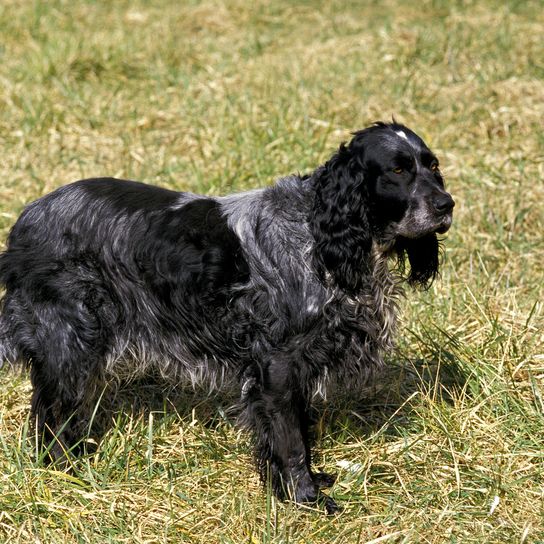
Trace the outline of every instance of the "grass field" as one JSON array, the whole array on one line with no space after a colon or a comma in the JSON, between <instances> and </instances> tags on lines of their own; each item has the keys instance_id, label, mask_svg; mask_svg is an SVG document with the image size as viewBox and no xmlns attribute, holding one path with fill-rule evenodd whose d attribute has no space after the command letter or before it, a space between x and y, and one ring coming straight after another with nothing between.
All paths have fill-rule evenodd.
<instances>
[{"instance_id":1,"label":"grass field","mask_svg":"<svg viewBox=\"0 0 544 544\"><path fill-rule=\"evenodd\" d=\"M138 179L172 188L218 194L271 184L278 175L311 169L327 158L350 131L394 116L420 133L436 151L457 205L441 278L428 293L411 293L404 304L402 335L386 374L356 401L328 406L318 426L317 464L340 475L331 493L345 509L335 518L277 502L261 487L253 469L248 439L219 401L191 393L163 401L154 386L139 389L139 408L113 410L109 429L95 455L75 461L72 473L57 472L38 461L28 419L29 379L4 367L0 372L0 543L383 543L544 543L544 12L541 1L272 1L127 1L3 0L0 6L0 233L2 241L25 204L62 184L83 177L110 175Z\"/></svg>"}]
</instances>

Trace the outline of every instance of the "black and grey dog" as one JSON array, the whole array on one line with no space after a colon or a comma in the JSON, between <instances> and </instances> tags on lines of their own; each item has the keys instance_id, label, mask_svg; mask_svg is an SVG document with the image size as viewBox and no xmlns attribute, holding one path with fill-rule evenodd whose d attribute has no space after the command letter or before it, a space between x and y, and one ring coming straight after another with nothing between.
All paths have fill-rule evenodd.
<instances>
[{"instance_id":1,"label":"black and grey dog","mask_svg":"<svg viewBox=\"0 0 544 544\"><path fill-rule=\"evenodd\" d=\"M439 265L439 245L436 234L445 233L451 225L454 202L445 189L436 157L416 134L403 125L378 123L359 132L311 175L283 177L272 187L221 197L209 197L108 178L82 180L63 187L29 205L12 228L5 251L0 257L0 282L5 288L0 317L0 361L27 363L33 384L32 411L44 442L53 440L52 456L61 457L85 435L94 405L107 380L156 372L176 382L206 383L216 390L234 384L239 388L245 423L254 432L258 468L264 481L268 479L276 495L300 503L323 503L329 513L338 506L319 489L331 484L334 477L311 471L308 409L314 396L343 383L355 388L366 381L394 340L397 302L403 278L411 285L427 286L436 276Z\"/></svg>"}]
</instances>

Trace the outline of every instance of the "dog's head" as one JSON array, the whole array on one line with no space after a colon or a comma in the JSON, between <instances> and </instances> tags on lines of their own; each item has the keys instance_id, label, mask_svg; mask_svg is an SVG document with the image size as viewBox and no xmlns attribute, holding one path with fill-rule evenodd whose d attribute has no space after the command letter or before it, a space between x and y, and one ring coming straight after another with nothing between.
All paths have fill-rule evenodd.
<instances>
[{"instance_id":1,"label":"dog's head","mask_svg":"<svg viewBox=\"0 0 544 544\"><path fill-rule=\"evenodd\" d=\"M412 284L428 286L438 272L439 248L436 234L444 234L451 226L454 201L445 189L437 158L420 137L403 125L379 123L356 133L348 145L342 144L336 154L322 167L316 171L316 194L313 230L321 260L340 286L348 290L356 291L362 288L373 243L387 250L396 249L401 267L407 254L410 264L410 273L407 279Z\"/></svg>"},{"instance_id":2,"label":"dog's head","mask_svg":"<svg viewBox=\"0 0 544 544\"><path fill-rule=\"evenodd\" d=\"M445 233L451 225L454 201L444 187L444 182L440 172L438 159L419 136L405 126L398 124L379 124L356 133L347 147L349 153L355 157L361 168L369 198L370 211L375 232L387 241L398 236L410 239L418 239L434 233Z\"/></svg>"}]
</instances>

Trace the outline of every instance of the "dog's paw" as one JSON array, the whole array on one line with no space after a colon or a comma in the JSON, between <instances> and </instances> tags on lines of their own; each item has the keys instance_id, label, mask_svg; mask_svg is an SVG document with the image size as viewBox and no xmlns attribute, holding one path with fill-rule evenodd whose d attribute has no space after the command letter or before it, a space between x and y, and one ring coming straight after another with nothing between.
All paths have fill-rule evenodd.
<instances>
[{"instance_id":1,"label":"dog's paw","mask_svg":"<svg viewBox=\"0 0 544 544\"><path fill-rule=\"evenodd\" d=\"M334 515L342 511L342 507L337 504L332 498L322 493L321 492L318 502L324 506L327 515Z\"/></svg>"},{"instance_id":2,"label":"dog's paw","mask_svg":"<svg viewBox=\"0 0 544 544\"><path fill-rule=\"evenodd\" d=\"M305 493L302 493L300 489L295 499L296 503L302 506L307 506L323 508L325 509L327 515L332 515L341 511L341 507L330 497L322 492L314 480L314 484L307 489ZM328 480L330 482L330 476Z\"/></svg>"},{"instance_id":3,"label":"dog's paw","mask_svg":"<svg viewBox=\"0 0 544 544\"><path fill-rule=\"evenodd\" d=\"M313 473L312 476L313 482L321 489L329 488L333 486L337 478L337 474L331 474L323 472Z\"/></svg>"}]
</instances>

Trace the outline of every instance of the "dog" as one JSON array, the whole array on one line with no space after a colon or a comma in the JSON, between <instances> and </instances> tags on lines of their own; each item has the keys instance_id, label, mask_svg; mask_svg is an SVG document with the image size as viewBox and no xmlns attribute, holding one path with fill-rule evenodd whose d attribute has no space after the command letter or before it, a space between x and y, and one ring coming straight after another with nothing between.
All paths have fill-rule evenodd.
<instances>
[{"instance_id":1,"label":"dog","mask_svg":"<svg viewBox=\"0 0 544 544\"><path fill-rule=\"evenodd\" d=\"M437 158L421 138L403 124L377 123L354 134L327 162L308 175L283 176L271 187L220 197L211 197L110 178L84 179L62 187L28 205L9 233L6 250L0 255L0 283L5 287L0 316L0 360L28 365L33 388L31 408L39 434L55 460L76 449L85 433L100 391L109 380L157 372L175 383L207 384L214 389L238 386L244 423L253 432L258 470L278 498L302 504L320 503L331 514L340 507L320 489L331 486L335 476L312 471L309 408L315 396L343 386L361 387L383 363L383 356L393 345L397 308L403 283L427 288L439 272L439 236L451 227L454 200L445 189Z\"/></svg>"}]
</instances>

